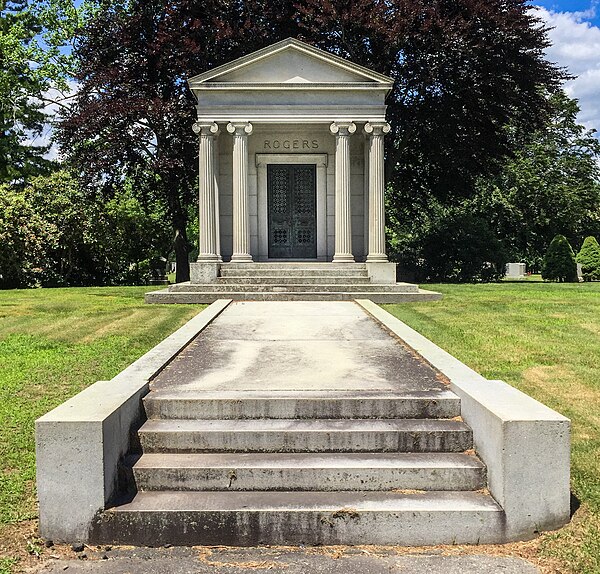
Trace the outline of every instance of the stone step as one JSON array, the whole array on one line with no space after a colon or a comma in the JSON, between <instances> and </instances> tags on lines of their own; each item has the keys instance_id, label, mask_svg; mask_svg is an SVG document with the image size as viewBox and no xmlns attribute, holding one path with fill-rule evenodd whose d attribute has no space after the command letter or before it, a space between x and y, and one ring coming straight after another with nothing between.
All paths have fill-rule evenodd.
<instances>
[{"instance_id":1,"label":"stone step","mask_svg":"<svg viewBox=\"0 0 600 574\"><path fill-rule=\"evenodd\" d=\"M461 452L472 448L472 430L461 421L437 419L270 419L240 420L156 420L147 420L138 433L143 452L351 452Z\"/></svg>"},{"instance_id":2,"label":"stone step","mask_svg":"<svg viewBox=\"0 0 600 574\"><path fill-rule=\"evenodd\" d=\"M376 303L387 304L413 302L435 301L441 299L441 294L421 289L416 292L406 292L402 290L398 292L390 291L383 292L363 291L350 292L340 291L333 291L325 292L321 291L283 292L267 292L256 290L245 292L238 292L229 290L220 292L212 291L186 291L176 292L167 289L145 293L145 303L166 304L208 304L220 299L230 299L234 301L351 301L357 299L368 299Z\"/></svg>"},{"instance_id":3,"label":"stone step","mask_svg":"<svg viewBox=\"0 0 600 574\"><path fill-rule=\"evenodd\" d=\"M450 391L426 391L406 393L383 391L256 391L174 392L160 390L150 392L143 400L147 417L151 419L369 419L389 419L408 418L415 419L452 418L460 415L460 399Z\"/></svg>"},{"instance_id":4,"label":"stone step","mask_svg":"<svg viewBox=\"0 0 600 574\"><path fill-rule=\"evenodd\" d=\"M260 454L255 453L217 454L162 454L146 454L126 460L126 466L131 467L137 491L155 491L159 490L188 491L214 490L251 491L319 490L326 491L346 490L383 491L403 489L435 491L449 490L454 491L483 489L486 485L486 468L477 458L465 454L349 453L314 454L310 453L282 453Z\"/></svg>"},{"instance_id":5,"label":"stone step","mask_svg":"<svg viewBox=\"0 0 600 574\"><path fill-rule=\"evenodd\" d=\"M225 263L221 265L221 269L254 270L279 270L281 269L289 271L298 270L316 270L326 272L331 269L358 270L366 270L366 263L351 263L304 261L272 261L270 262L255 262Z\"/></svg>"},{"instance_id":6,"label":"stone step","mask_svg":"<svg viewBox=\"0 0 600 574\"><path fill-rule=\"evenodd\" d=\"M260 291L264 293L328 292L336 293L341 292L365 292L418 293L419 289L417 285L405 283L387 284L359 284L349 283L347 279L345 284L329 284L325 283L317 284L306 283L292 284L267 284L249 285L244 282L236 283L223 283L219 282L204 284L173 285L169 290L173 292L193 292L197 291L208 293Z\"/></svg>"},{"instance_id":7,"label":"stone step","mask_svg":"<svg viewBox=\"0 0 600 574\"><path fill-rule=\"evenodd\" d=\"M289 269L285 268L265 269L249 269L227 268L223 267L220 272L221 277L260 277L264 276L275 277L285 277L290 275L319 278L323 279L327 277L368 277L366 269L344 268L304 269Z\"/></svg>"},{"instance_id":8,"label":"stone step","mask_svg":"<svg viewBox=\"0 0 600 574\"><path fill-rule=\"evenodd\" d=\"M448 544L476 544L504 542L505 516L501 508L488 494L473 492L432 492L415 494L387 492L184 492L162 491L158 492L138 492L130 502L118 505L103 513L95 522L90 533L90 544L123 544L157 546L168 544L179 545L233 545L237 546L276 545L360 545L367 544L413 546Z\"/></svg>"},{"instance_id":9,"label":"stone step","mask_svg":"<svg viewBox=\"0 0 600 574\"><path fill-rule=\"evenodd\" d=\"M233 276L218 277L217 283L230 285L242 283L246 285L265 285L274 284L278 285L297 284L303 284L308 285L312 284L345 285L349 283L356 284L369 284L371 281L368 276L359 276L348 278L347 276L329 275L325 276L321 275L315 276L311 276L307 275L303 276L294 274L295 275L281 275L277 276L265 275L245 277Z\"/></svg>"}]
</instances>

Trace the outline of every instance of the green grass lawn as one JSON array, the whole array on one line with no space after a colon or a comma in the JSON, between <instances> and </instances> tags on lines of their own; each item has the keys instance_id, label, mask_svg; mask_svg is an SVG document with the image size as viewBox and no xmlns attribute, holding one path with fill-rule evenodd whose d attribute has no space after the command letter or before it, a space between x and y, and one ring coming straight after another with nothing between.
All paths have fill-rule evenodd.
<instances>
[{"instance_id":1,"label":"green grass lawn","mask_svg":"<svg viewBox=\"0 0 600 574\"><path fill-rule=\"evenodd\" d=\"M600 283L574 284L556 284L523 282L480 285L428 285L428 289L440 291L445 295L441 302L383 306L391 313L488 378L504 380L572 419L572 491L582 503L571 524L557 533L544 534L540 547L543 555L561 559L561 572L600 573Z\"/></svg>"},{"instance_id":2,"label":"green grass lawn","mask_svg":"<svg viewBox=\"0 0 600 574\"><path fill-rule=\"evenodd\" d=\"M543 534L534 551L558 563L556 572L600 573L600 284L504 283L485 285L432 285L427 287L444 293L443 301L384 306L389 311L489 378L503 379L573 419L573 457L572 488L582 503L571 524L557 533ZM0 574L8 571L13 557L10 548L27 548L36 553L35 540L28 543L18 526L30 523L36 517L33 420L96 380L110 378L199 311L199 306L146 306L141 298L146 288L54 289L0 292ZM11 546L9 537L21 537Z\"/></svg>"},{"instance_id":3,"label":"green grass lawn","mask_svg":"<svg viewBox=\"0 0 600 574\"><path fill-rule=\"evenodd\" d=\"M14 531L6 526L36 517L35 482L34 421L38 417L97 380L110 379L197 313L202 306L157 306L144 304L143 297L146 287L125 287L121 288L82 288L0 291L0 546L11 546L7 536L15 536ZM11 555L2 557L0 547L0 573L7 570Z\"/></svg>"}]
</instances>

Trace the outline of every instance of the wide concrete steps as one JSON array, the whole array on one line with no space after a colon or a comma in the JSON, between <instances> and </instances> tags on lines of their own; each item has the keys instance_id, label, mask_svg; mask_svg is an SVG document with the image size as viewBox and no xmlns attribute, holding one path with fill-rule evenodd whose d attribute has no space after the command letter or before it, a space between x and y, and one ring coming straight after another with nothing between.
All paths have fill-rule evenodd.
<instances>
[{"instance_id":1,"label":"wide concrete steps","mask_svg":"<svg viewBox=\"0 0 600 574\"><path fill-rule=\"evenodd\" d=\"M156 546L167 544L200 545L233 545L238 546L302 544L318 545L365 544L398 545L476 544L497 542L504 526L504 512L488 494L476 492L437 492L415 493L366 491L260 492L227 491L186 492L176 491L140 492L129 502L118 505L106 512L94 525L90 537L93 544L119 543Z\"/></svg>"},{"instance_id":2,"label":"wide concrete steps","mask_svg":"<svg viewBox=\"0 0 600 574\"><path fill-rule=\"evenodd\" d=\"M334 293L341 292L347 293L358 292L364 293L368 292L413 293L418 293L419 289L417 285L405 283L387 284L359 283L328 284L326 279L319 284L314 283L289 283L285 282L270 284L252 284L252 288L264 293L275 292L294 293L299 292L330 292ZM182 284L174 285L171 292L213 292L217 293L246 292L250 289L248 285L242 282L238 283L223 283L219 281L209 284Z\"/></svg>"},{"instance_id":3,"label":"wide concrete steps","mask_svg":"<svg viewBox=\"0 0 600 574\"><path fill-rule=\"evenodd\" d=\"M325 280L330 277L342 277L347 279L368 277L366 269L356 269L352 268L346 269L316 269L308 268L288 269L284 268L258 269L244 269L221 267L221 277L230 278L269 277L285 277L292 276L314 278L321 278L321 280Z\"/></svg>"},{"instance_id":4,"label":"wide concrete steps","mask_svg":"<svg viewBox=\"0 0 600 574\"><path fill-rule=\"evenodd\" d=\"M360 285L370 284L371 280L366 274L352 277L336 275L329 275L325 276L321 273L313 275L299 275L295 274L285 275L258 274L258 275L244 277L234 276L223 276L217 278L217 283L224 285L244 284L249 285L293 285L297 284L312 285L321 285L325 283L328 285L345 285L349 283Z\"/></svg>"},{"instance_id":5,"label":"wide concrete steps","mask_svg":"<svg viewBox=\"0 0 600 574\"><path fill-rule=\"evenodd\" d=\"M437 419L274 419L248 420L214 420L149 420L139 429L138 436L144 452L348 452L461 452L472 448L472 430L461 421Z\"/></svg>"},{"instance_id":6,"label":"wide concrete steps","mask_svg":"<svg viewBox=\"0 0 600 574\"><path fill-rule=\"evenodd\" d=\"M148 419L137 432L139 450L126 457L123 466L123 498L97 519L90 537L92 543L151 545L177 544L192 545L386 544L405 545L469 544L498 542L503 539L504 512L487 492L487 472L484 464L474 455L472 431L460 418L460 398L444 387L415 391L368 390L252 391L174 391L168 387L152 390L143 400Z\"/></svg>"},{"instance_id":7,"label":"wide concrete steps","mask_svg":"<svg viewBox=\"0 0 600 574\"><path fill-rule=\"evenodd\" d=\"M403 392L375 391L246 391L183 392L153 391L143 399L147 416L151 419L397 419L401 418L418 419L450 419L460 415L460 400L452 391L440 390Z\"/></svg>"},{"instance_id":8,"label":"wide concrete steps","mask_svg":"<svg viewBox=\"0 0 600 574\"><path fill-rule=\"evenodd\" d=\"M201 454L144 454L140 458L131 457L125 462L131 468L137 491L299 491L375 491L410 490L458 491L483 489L486 485L486 468L477 458L464 454L440 454L433 456L429 454L385 453L339 453L318 454L304 453Z\"/></svg>"},{"instance_id":9,"label":"wide concrete steps","mask_svg":"<svg viewBox=\"0 0 600 574\"><path fill-rule=\"evenodd\" d=\"M396 291L384 290L373 290L345 291L341 289L327 291L319 290L310 291L305 289L301 291L277 290L264 290L252 289L253 285L249 285L249 290L235 291L230 290L216 291L199 290L195 291L172 291L168 289L145 293L145 303L166 304L174 303L189 304L209 304L221 299L230 299L234 301L351 301L357 299L368 299L376 303L389 304L406 302L435 301L441 299L441 294L421 289L408 292L402 289Z\"/></svg>"}]
</instances>

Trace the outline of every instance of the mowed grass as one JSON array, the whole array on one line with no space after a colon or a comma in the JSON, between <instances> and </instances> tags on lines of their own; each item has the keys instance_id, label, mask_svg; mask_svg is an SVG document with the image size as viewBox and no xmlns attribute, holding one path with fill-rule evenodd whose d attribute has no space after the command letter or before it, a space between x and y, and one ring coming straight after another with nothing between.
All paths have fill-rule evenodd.
<instances>
[{"instance_id":1,"label":"mowed grass","mask_svg":"<svg viewBox=\"0 0 600 574\"><path fill-rule=\"evenodd\" d=\"M145 305L143 301L144 287L124 287L120 288L82 288L0 291L0 543L8 525L36 517L34 420L97 380L109 379L199 312L201 306ZM5 571L13 558L5 556L0 562L0 572Z\"/></svg>"},{"instance_id":2,"label":"mowed grass","mask_svg":"<svg viewBox=\"0 0 600 574\"><path fill-rule=\"evenodd\" d=\"M561 561L560 572L600 574L600 283L570 284L528 283L524 282L477 285L428 285L428 289L443 292L443 300L435 303L384 305L385 309L488 378L504 380L572 419L572 491L581 504L570 525L555 533L544 534L541 540L540 553Z\"/></svg>"},{"instance_id":3,"label":"mowed grass","mask_svg":"<svg viewBox=\"0 0 600 574\"><path fill-rule=\"evenodd\" d=\"M499 377L573 419L572 490L582 504L570 525L556 533L544 534L536 547L542 555L560 561L556 572L600 573L600 284L503 283L486 285L432 285L427 287L444 293L444 300L435 303L409 304L383 307L489 378ZM35 493L34 419L97 380L110 378L198 312L201 306L150 306L143 304L144 287L138 288L107 288L0 291L0 573L14 569L12 553L2 556L2 547L21 525L37 516Z\"/></svg>"}]
</instances>

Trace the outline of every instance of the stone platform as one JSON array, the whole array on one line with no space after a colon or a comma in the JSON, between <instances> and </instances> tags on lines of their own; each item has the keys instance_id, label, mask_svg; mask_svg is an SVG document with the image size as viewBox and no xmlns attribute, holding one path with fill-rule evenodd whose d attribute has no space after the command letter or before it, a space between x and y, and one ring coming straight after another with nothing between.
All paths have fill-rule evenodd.
<instances>
[{"instance_id":1,"label":"stone platform","mask_svg":"<svg viewBox=\"0 0 600 574\"><path fill-rule=\"evenodd\" d=\"M148 303L211 303L221 298L227 298L237 301L348 301L358 298L367 298L378 303L392 303L439 300L442 296L438 293L421 289L417 285L395 281L395 264L335 263L272 262L268 263L237 263L215 264L215 280L208 281L198 278L194 281L176 284L166 289L147 293L144 300Z\"/></svg>"}]
</instances>

